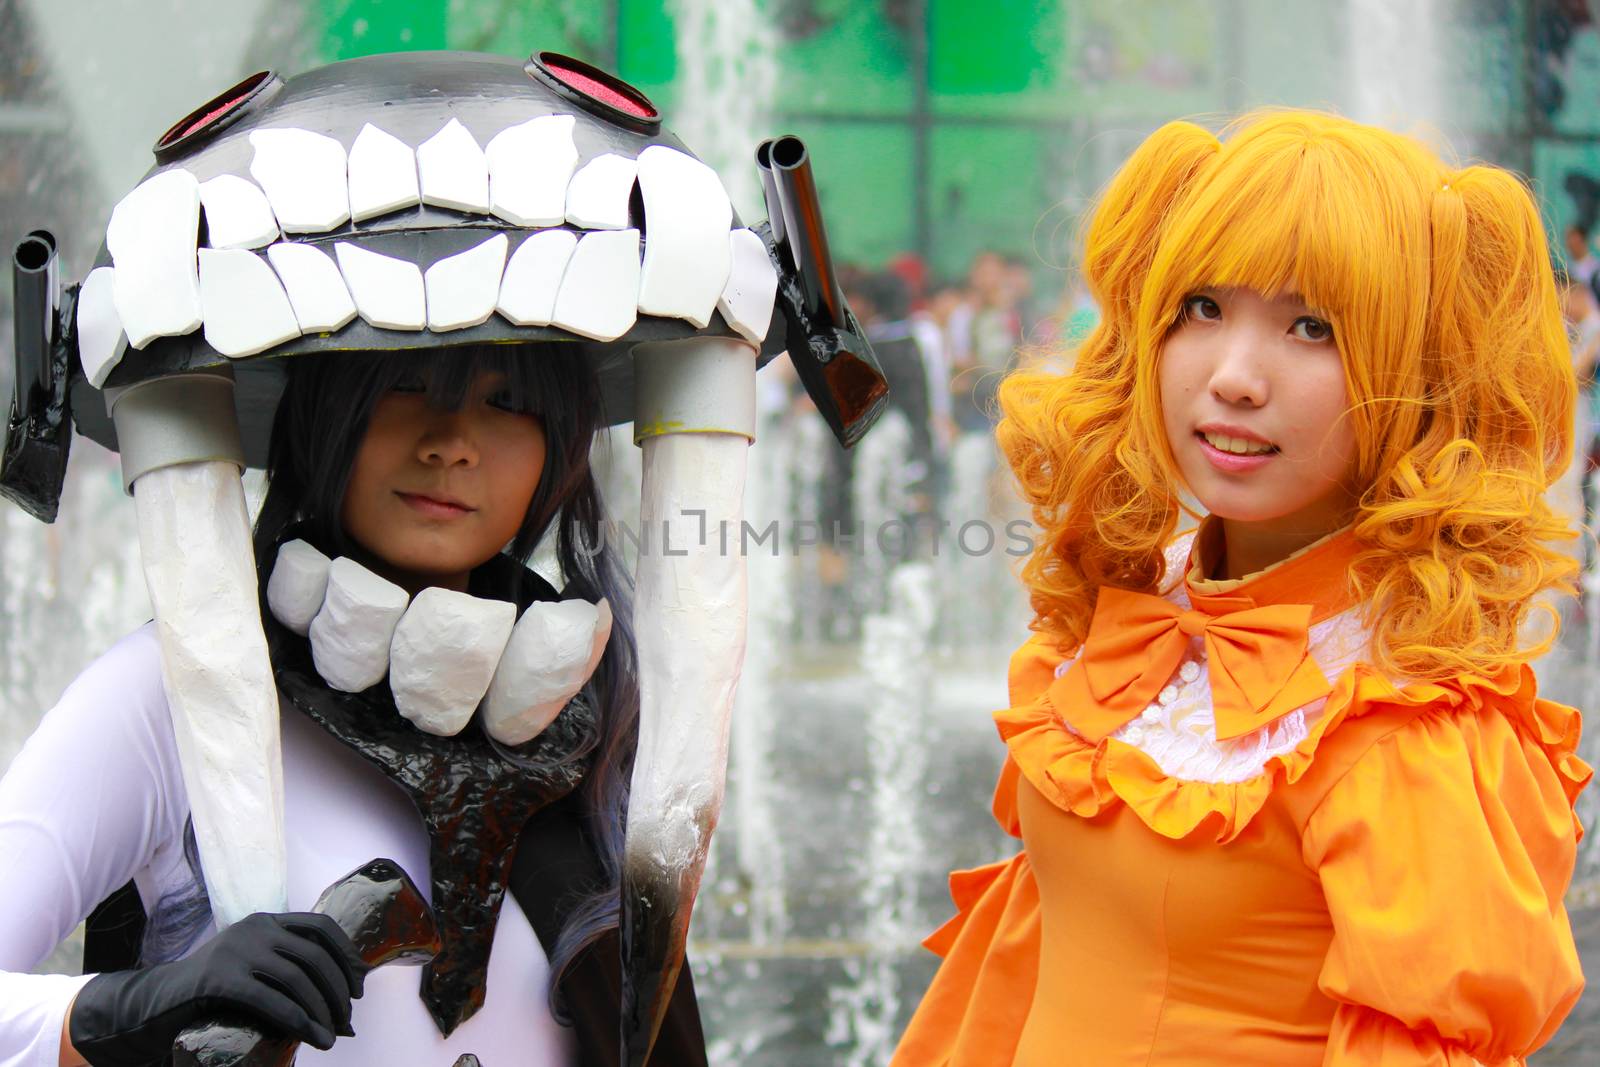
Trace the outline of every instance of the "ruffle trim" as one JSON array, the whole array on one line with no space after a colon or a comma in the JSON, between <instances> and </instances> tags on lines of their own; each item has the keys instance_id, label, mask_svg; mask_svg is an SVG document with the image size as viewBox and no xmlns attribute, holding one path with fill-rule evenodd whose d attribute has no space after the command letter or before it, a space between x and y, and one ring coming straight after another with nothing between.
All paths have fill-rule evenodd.
<instances>
[{"instance_id":1,"label":"ruffle trim","mask_svg":"<svg viewBox=\"0 0 1600 1067\"><path fill-rule=\"evenodd\" d=\"M1070 731L1048 696L1048 685L1027 686L1035 695L993 715L1016 767L1040 793L1058 807L1084 818L1094 817L1119 802L1128 805L1151 830L1175 840L1213 829L1218 844L1232 841L1248 827L1276 789L1298 782L1310 769L1320 745L1345 721L1380 709L1431 708L1456 714L1474 714L1491 706L1540 747L1559 777L1570 808L1594 771L1576 754L1582 719L1575 708L1538 698L1532 668L1516 663L1491 677L1463 674L1442 682L1417 682L1398 687L1363 664L1342 674L1306 738L1291 750L1269 758L1259 775L1238 783L1197 782L1170 777L1142 750L1109 736L1096 745ZM1583 831L1575 812L1571 815L1579 838Z\"/></svg>"}]
</instances>

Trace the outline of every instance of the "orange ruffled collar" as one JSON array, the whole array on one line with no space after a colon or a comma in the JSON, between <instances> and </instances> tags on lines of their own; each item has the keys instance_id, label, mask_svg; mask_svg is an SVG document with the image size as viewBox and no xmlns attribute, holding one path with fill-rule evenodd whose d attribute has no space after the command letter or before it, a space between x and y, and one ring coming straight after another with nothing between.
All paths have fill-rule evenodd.
<instances>
[{"instance_id":1,"label":"orange ruffled collar","mask_svg":"<svg viewBox=\"0 0 1600 1067\"><path fill-rule=\"evenodd\" d=\"M1269 758L1258 776L1234 784L1172 779L1141 749L1110 736L1086 737L1068 728L1054 701L1066 690L1055 673L1065 658L1050 636L1036 633L1013 657L1010 674L1013 706L994 715L1014 767L1050 802L1081 817L1094 817L1116 803L1126 803L1153 831L1177 840L1205 829L1220 843L1230 842L1246 829L1277 788L1300 781L1313 763L1319 746L1348 719L1382 708L1438 709L1469 714L1490 704L1516 722L1545 749L1572 800L1588 780L1588 767L1575 755L1581 719L1575 709L1538 699L1532 669L1516 663L1491 677L1464 674L1441 682L1397 686L1364 663L1345 671L1333 684L1321 713L1311 724L1307 738L1290 751ZM1348 564L1359 547L1348 529L1226 589L1227 599L1246 598L1255 606L1291 603L1311 606L1311 622L1323 621L1355 605L1347 580ZM995 814L1004 826L1015 828L1015 775L1003 774L995 799ZM1203 525L1191 548L1188 576L1190 596L1208 596L1191 577L1211 571L1194 566L1216 545Z\"/></svg>"}]
</instances>

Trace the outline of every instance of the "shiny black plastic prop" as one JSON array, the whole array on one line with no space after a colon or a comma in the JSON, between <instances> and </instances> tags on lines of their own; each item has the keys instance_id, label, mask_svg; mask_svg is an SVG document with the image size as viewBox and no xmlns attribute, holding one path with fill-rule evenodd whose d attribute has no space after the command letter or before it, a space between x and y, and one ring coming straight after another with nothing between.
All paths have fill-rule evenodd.
<instances>
[{"instance_id":1,"label":"shiny black plastic prop","mask_svg":"<svg viewBox=\"0 0 1600 1067\"><path fill-rule=\"evenodd\" d=\"M767 237L779 255L778 307L785 320L790 358L803 385L842 446L851 447L871 427L887 403L888 385L861 328L848 308L837 282L822 217L819 197L806 146L799 138L791 135L763 142L755 154L769 217Z\"/></svg>"},{"instance_id":2,"label":"shiny black plastic prop","mask_svg":"<svg viewBox=\"0 0 1600 1067\"><path fill-rule=\"evenodd\" d=\"M451 738L423 733L396 712L387 682L356 695L330 689L314 669L309 643L269 621L268 629L282 705L299 711L380 770L406 792L420 814L429 838L433 909L440 930L441 949L423 969L421 997L441 1033L447 1035L478 1011L485 998L488 959L521 828L537 810L573 791L587 767L584 757L598 742L598 717L580 693L545 731L510 758L492 744L476 723Z\"/></svg>"},{"instance_id":3,"label":"shiny black plastic prop","mask_svg":"<svg viewBox=\"0 0 1600 1067\"><path fill-rule=\"evenodd\" d=\"M311 910L330 916L355 945L366 972L389 963L416 964L432 959L440 948L439 934L429 907L404 870L391 860L376 859L341 879L323 893ZM267 1037L255 1025L223 1019L189 1027L175 1041L173 1053L173 1067L290 1067L294 1063L298 1042Z\"/></svg>"},{"instance_id":4,"label":"shiny black plastic prop","mask_svg":"<svg viewBox=\"0 0 1600 1067\"><path fill-rule=\"evenodd\" d=\"M76 287L64 297L59 282L56 240L47 230L30 233L15 246L12 262L14 303L14 390L7 421L3 454L0 458L0 493L43 522L54 522L65 475L71 439L68 394L75 340L64 325L73 321Z\"/></svg>"}]
</instances>

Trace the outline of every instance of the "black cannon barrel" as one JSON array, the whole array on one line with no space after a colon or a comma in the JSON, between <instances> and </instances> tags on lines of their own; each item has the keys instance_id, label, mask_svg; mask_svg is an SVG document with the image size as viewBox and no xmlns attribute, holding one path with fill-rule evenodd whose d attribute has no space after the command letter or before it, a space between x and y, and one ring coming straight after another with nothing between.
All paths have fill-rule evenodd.
<instances>
[{"instance_id":1,"label":"black cannon barrel","mask_svg":"<svg viewBox=\"0 0 1600 1067\"><path fill-rule=\"evenodd\" d=\"M841 330L849 328L844 299L839 287L829 249L814 176L806 147L799 137L787 135L773 140L768 147L771 168L782 209L785 233L785 244L790 251L803 288L808 310Z\"/></svg>"},{"instance_id":2,"label":"black cannon barrel","mask_svg":"<svg viewBox=\"0 0 1600 1067\"><path fill-rule=\"evenodd\" d=\"M782 204L771 162L771 149L774 139L769 138L761 142L755 153L756 162L763 192L763 196L774 243L788 255L785 246L785 229Z\"/></svg>"},{"instance_id":3,"label":"black cannon barrel","mask_svg":"<svg viewBox=\"0 0 1600 1067\"><path fill-rule=\"evenodd\" d=\"M34 231L19 241L13 253L14 340L15 379L19 406L25 407L28 399L25 389L48 396L52 390L51 348L55 340L56 314L59 303L56 263L57 252L55 238L46 231Z\"/></svg>"}]
</instances>

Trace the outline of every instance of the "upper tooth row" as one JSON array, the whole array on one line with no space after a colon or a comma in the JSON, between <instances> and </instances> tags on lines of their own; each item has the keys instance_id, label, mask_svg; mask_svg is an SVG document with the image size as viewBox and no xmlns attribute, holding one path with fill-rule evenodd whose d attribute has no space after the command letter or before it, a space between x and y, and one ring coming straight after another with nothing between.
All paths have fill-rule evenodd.
<instances>
[{"instance_id":1,"label":"upper tooth row","mask_svg":"<svg viewBox=\"0 0 1600 1067\"><path fill-rule=\"evenodd\" d=\"M1219 450L1235 453L1246 454L1254 454L1267 452L1272 450L1274 446L1264 443L1210 433L1205 433L1204 437L1207 442Z\"/></svg>"},{"instance_id":2,"label":"upper tooth row","mask_svg":"<svg viewBox=\"0 0 1600 1067\"><path fill-rule=\"evenodd\" d=\"M205 327L206 342L227 357L250 356L304 334L338 331L356 315L383 329L448 331L477 325L497 311L515 325L552 325L593 340L610 341L628 332L638 314L681 318L703 329L718 310L731 327L758 345L765 337L778 281L763 241L749 230L732 230L732 204L713 169L663 144L646 147L636 159L605 153L579 167L572 115L549 115L500 131L483 150L456 118L415 150L369 123L348 150L336 139L302 129L252 130L251 178L226 174L203 181L180 166L153 174L116 206L106 235L113 266L93 270L79 294L79 333L84 372L98 388L126 350ZM505 231L427 268L350 242L328 250L284 235L323 232L420 203L497 216L517 228L538 230L513 248ZM650 229L644 241L629 206L636 185ZM210 247L196 247L203 213Z\"/></svg>"}]
</instances>

